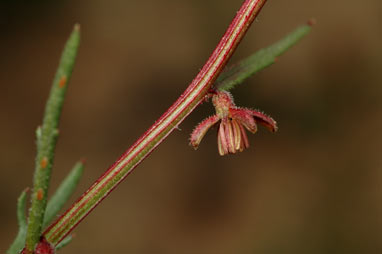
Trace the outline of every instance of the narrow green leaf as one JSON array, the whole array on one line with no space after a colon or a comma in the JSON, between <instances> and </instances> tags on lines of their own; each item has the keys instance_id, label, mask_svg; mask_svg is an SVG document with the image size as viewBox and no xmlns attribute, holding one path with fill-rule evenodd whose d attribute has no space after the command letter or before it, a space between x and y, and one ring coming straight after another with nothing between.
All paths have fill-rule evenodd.
<instances>
[{"instance_id":1,"label":"narrow green leaf","mask_svg":"<svg viewBox=\"0 0 382 254\"><path fill-rule=\"evenodd\" d=\"M17 206L17 217L18 221L19 229L18 233L14 241L9 248L6 253L9 254L17 254L21 251L25 244L26 235L27 229L26 208L26 201L28 189L25 189L21 194L18 199Z\"/></svg>"},{"instance_id":2,"label":"narrow green leaf","mask_svg":"<svg viewBox=\"0 0 382 254\"><path fill-rule=\"evenodd\" d=\"M55 249L58 250L64 247L70 243L72 241L73 237L70 235L68 236L61 241L56 247Z\"/></svg>"},{"instance_id":3,"label":"narrow green leaf","mask_svg":"<svg viewBox=\"0 0 382 254\"><path fill-rule=\"evenodd\" d=\"M79 45L80 37L80 32L79 25L76 25L73 30L64 48L60 61L47 102L42 126L37 131L37 151L33 190L31 194L31 207L29 213L28 225L26 241L26 247L28 251L32 252L36 244L40 239L45 210L47 202L47 196L54 156L54 151L58 136L58 125L67 88L74 65Z\"/></svg>"},{"instance_id":4,"label":"narrow green leaf","mask_svg":"<svg viewBox=\"0 0 382 254\"><path fill-rule=\"evenodd\" d=\"M266 48L260 50L255 53L247 58L236 64L230 67L221 74L217 79L215 87L220 90L229 90L233 88L237 85L242 83L248 78L257 72L269 66L274 63L276 58L285 52L291 47L301 40L305 36L311 31L311 24L307 24L299 27L291 33L279 41Z\"/></svg>"},{"instance_id":5,"label":"narrow green leaf","mask_svg":"<svg viewBox=\"0 0 382 254\"><path fill-rule=\"evenodd\" d=\"M84 168L84 162L77 162L71 171L62 182L48 202L46 209L44 218L43 227L44 229L54 219L57 214L62 208L69 198L74 191L82 175Z\"/></svg>"}]
</instances>

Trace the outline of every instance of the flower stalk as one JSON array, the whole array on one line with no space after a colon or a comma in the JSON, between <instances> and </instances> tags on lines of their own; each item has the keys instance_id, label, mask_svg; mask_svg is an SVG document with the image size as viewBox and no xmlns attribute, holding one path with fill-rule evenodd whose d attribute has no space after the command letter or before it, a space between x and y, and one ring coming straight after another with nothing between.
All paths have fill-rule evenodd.
<instances>
[{"instance_id":1,"label":"flower stalk","mask_svg":"<svg viewBox=\"0 0 382 254\"><path fill-rule=\"evenodd\" d=\"M266 0L245 0L229 27L214 51L204 66L196 77L185 91L167 111L109 168L60 218L44 231L42 241L46 242L53 246L57 246L75 227L88 214L124 179L130 174L137 165L141 162L182 122L205 97L211 86L218 76L228 61L254 19L260 11Z\"/></svg>"}]
</instances>

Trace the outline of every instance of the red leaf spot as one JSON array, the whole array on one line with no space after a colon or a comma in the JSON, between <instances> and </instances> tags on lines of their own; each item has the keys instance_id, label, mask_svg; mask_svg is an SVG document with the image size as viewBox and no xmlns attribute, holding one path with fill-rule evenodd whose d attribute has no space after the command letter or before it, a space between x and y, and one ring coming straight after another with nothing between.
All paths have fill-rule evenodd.
<instances>
[{"instance_id":1,"label":"red leaf spot","mask_svg":"<svg viewBox=\"0 0 382 254\"><path fill-rule=\"evenodd\" d=\"M66 76L62 76L59 82L59 87L62 88L66 85L67 79L67 77Z\"/></svg>"},{"instance_id":2,"label":"red leaf spot","mask_svg":"<svg viewBox=\"0 0 382 254\"><path fill-rule=\"evenodd\" d=\"M47 157L43 157L41 161L40 160L40 165L42 169L45 169L47 167L48 161Z\"/></svg>"},{"instance_id":3,"label":"red leaf spot","mask_svg":"<svg viewBox=\"0 0 382 254\"><path fill-rule=\"evenodd\" d=\"M44 194L43 195L43 191L40 187L40 189L38 189L37 194L37 198L40 202L43 198Z\"/></svg>"}]
</instances>

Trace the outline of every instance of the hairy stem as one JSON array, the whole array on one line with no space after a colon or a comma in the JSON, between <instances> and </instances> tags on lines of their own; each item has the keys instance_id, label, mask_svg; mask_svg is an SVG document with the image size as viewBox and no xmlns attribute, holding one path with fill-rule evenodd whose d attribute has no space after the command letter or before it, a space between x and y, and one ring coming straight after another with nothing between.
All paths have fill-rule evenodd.
<instances>
[{"instance_id":1,"label":"hairy stem","mask_svg":"<svg viewBox=\"0 0 382 254\"><path fill-rule=\"evenodd\" d=\"M266 0L246 0L243 4L216 48L202 69L186 90L176 101L138 140L76 201L74 205L70 208L42 234L49 243L55 246L67 235L74 229L76 225L102 201L126 176L168 136L204 98L213 83L229 59L254 19L260 11Z\"/></svg>"}]
</instances>

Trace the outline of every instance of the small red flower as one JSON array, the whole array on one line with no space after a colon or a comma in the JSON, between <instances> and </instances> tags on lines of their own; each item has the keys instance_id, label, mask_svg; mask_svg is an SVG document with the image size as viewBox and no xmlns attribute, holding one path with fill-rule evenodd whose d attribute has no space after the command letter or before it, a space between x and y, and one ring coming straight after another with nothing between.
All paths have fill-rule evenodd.
<instances>
[{"instance_id":1,"label":"small red flower","mask_svg":"<svg viewBox=\"0 0 382 254\"><path fill-rule=\"evenodd\" d=\"M244 128L253 133L257 132L257 123L259 123L273 132L277 131L277 126L275 121L270 117L261 112L251 109L238 107L234 104L232 95L228 92L224 91L216 91L212 98L212 102L215 108L216 114L202 121L194 130L191 135L190 143L196 150L208 129L220 121L218 132L218 150L220 155L233 154L239 151L242 151L249 146L248 138Z\"/></svg>"}]
</instances>

